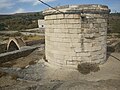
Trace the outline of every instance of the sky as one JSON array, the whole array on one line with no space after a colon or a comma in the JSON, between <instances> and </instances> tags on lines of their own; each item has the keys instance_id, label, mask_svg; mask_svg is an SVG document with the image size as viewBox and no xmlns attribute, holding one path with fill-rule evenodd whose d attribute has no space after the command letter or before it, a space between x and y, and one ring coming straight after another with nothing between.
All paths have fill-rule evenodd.
<instances>
[{"instance_id":1,"label":"sky","mask_svg":"<svg viewBox=\"0 0 120 90\"><path fill-rule=\"evenodd\" d=\"M0 14L10 14L19 13L34 12L39 12L44 10L48 8L48 7L37 0L0 0ZM69 5L76 4L100 4L107 5L111 10L111 12L120 12L120 0L41 0L48 4L54 7L57 6Z\"/></svg>"}]
</instances>

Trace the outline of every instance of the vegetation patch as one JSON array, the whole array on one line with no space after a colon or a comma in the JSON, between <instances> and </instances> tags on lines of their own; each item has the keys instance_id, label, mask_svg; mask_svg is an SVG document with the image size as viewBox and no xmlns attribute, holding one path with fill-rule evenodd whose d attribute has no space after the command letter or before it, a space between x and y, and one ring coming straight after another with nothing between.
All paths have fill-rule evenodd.
<instances>
[{"instance_id":1,"label":"vegetation patch","mask_svg":"<svg viewBox=\"0 0 120 90\"><path fill-rule=\"evenodd\" d=\"M31 61L30 60L29 65L33 65L37 63L35 61Z\"/></svg>"},{"instance_id":2,"label":"vegetation patch","mask_svg":"<svg viewBox=\"0 0 120 90\"><path fill-rule=\"evenodd\" d=\"M42 12L34 12L32 13L22 13L10 15L0 15L0 28L1 32L3 30L9 30L18 31L26 29L37 28L38 26L38 19L43 19L44 17L42 14Z\"/></svg>"},{"instance_id":3,"label":"vegetation patch","mask_svg":"<svg viewBox=\"0 0 120 90\"><path fill-rule=\"evenodd\" d=\"M95 64L91 63L80 63L82 64L78 64L77 68L80 73L85 74L89 74L91 72L96 72L100 70L99 66L97 65L99 64L93 63Z\"/></svg>"},{"instance_id":4,"label":"vegetation patch","mask_svg":"<svg viewBox=\"0 0 120 90\"><path fill-rule=\"evenodd\" d=\"M2 63L1 62L0 67L11 67L17 63L15 62L7 62L6 63Z\"/></svg>"},{"instance_id":5,"label":"vegetation patch","mask_svg":"<svg viewBox=\"0 0 120 90\"><path fill-rule=\"evenodd\" d=\"M6 76L8 74L5 72L0 72L0 79L2 76Z\"/></svg>"},{"instance_id":6,"label":"vegetation patch","mask_svg":"<svg viewBox=\"0 0 120 90\"><path fill-rule=\"evenodd\" d=\"M18 75L14 74L12 74L11 77L12 80L17 80L18 77L19 79Z\"/></svg>"},{"instance_id":7,"label":"vegetation patch","mask_svg":"<svg viewBox=\"0 0 120 90\"><path fill-rule=\"evenodd\" d=\"M108 20L109 26L109 30L111 30L107 32L109 33L120 33L120 13L111 13L109 17L109 22ZM120 36L116 36L119 37L120 37ZM119 35L120 35L120 34L119 34Z\"/></svg>"},{"instance_id":8,"label":"vegetation patch","mask_svg":"<svg viewBox=\"0 0 120 90\"><path fill-rule=\"evenodd\" d=\"M36 40L45 39L45 36L32 35L27 35L29 36L24 35L23 38L23 39L27 41L28 40L33 41L31 40Z\"/></svg>"}]
</instances>

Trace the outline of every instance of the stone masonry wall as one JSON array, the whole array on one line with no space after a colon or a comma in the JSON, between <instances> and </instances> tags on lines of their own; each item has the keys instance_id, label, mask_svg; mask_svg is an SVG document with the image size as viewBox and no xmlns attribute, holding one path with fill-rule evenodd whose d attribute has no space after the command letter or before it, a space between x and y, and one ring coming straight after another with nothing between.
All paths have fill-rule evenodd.
<instances>
[{"instance_id":1,"label":"stone masonry wall","mask_svg":"<svg viewBox=\"0 0 120 90\"><path fill-rule=\"evenodd\" d=\"M107 21L109 10L107 6L97 5L75 5L71 6L57 7L55 8L58 9L64 13L62 13L58 12L52 9L47 9L49 10L44 11L45 17L45 27L46 25L45 32L45 50L46 58L48 61L50 63L54 65L66 66L72 65L76 65L80 63L88 62L95 63L102 63L106 61L106 43L107 25Z\"/></svg>"}]
</instances>

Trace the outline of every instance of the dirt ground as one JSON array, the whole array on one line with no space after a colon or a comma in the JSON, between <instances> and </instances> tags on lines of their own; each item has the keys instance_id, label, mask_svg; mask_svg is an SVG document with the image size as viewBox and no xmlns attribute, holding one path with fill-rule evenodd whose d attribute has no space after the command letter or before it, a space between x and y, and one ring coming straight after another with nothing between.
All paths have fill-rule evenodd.
<instances>
[{"instance_id":1,"label":"dirt ground","mask_svg":"<svg viewBox=\"0 0 120 90\"><path fill-rule=\"evenodd\" d=\"M44 55L44 50L42 50L42 51L38 49L34 51L29 55L25 57L22 57L18 59L13 60L5 63L0 64L0 69L3 68L14 68L20 70L21 68L21 70L26 68L30 66L31 65L33 65L37 63L37 61L39 61ZM15 74L14 73L12 74L2 71L0 71L0 88L2 86L11 85L17 82L18 81L16 81L18 76Z\"/></svg>"},{"instance_id":2,"label":"dirt ground","mask_svg":"<svg viewBox=\"0 0 120 90\"><path fill-rule=\"evenodd\" d=\"M81 71L70 69L70 70L62 68L51 67L47 66L43 59L42 59L44 56L44 50L40 51L42 50L40 48L36 50L29 55L25 57L22 57L16 60L11 61L0 65L0 90L120 90L120 61L111 56L110 56L105 64L99 66L98 70L95 72L90 72L86 74L79 72ZM112 53L112 55L120 59L120 53Z\"/></svg>"}]
</instances>

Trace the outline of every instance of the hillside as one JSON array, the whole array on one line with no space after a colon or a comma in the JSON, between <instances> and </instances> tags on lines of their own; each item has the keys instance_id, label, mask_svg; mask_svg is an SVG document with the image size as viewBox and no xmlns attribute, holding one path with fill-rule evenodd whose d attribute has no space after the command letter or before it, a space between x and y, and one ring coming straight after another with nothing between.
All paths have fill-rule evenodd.
<instances>
[{"instance_id":1,"label":"hillside","mask_svg":"<svg viewBox=\"0 0 120 90\"><path fill-rule=\"evenodd\" d=\"M120 13L111 13L109 19L109 27L110 33L120 33Z\"/></svg>"},{"instance_id":2,"label":"hillside","mask_svg":"<svg viewBox=\"0 0 120 90\"><path fill-rule=\"evenodd\" d=\"M42 12L34 12L30 13L22 13L18 14L6 15L0 15L0 30L19 30L33 28L39 27L37 25L37 20L39 19L43 19L43 17Z\"/></svg>"},{"instance_id":3,"label":"hillside","mask_svg":"<svg viewBox=\"0 0 120 90\"><path fill-rule=\"evenodd\" d=\"M39 19L43 19L44 17L42 14L42 12L34 12L30 13L24 13L9 15L0 15L0 30L18 30L16 31L20 30L34 28L38 27L37 20ZM109 19L109 23L108 21L109 25L109 29L108 33L120 33L120 13L111 13Z\"/></svg>"}]
</instances>

